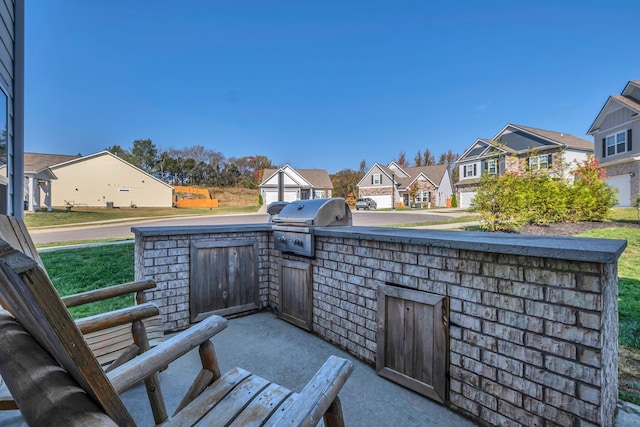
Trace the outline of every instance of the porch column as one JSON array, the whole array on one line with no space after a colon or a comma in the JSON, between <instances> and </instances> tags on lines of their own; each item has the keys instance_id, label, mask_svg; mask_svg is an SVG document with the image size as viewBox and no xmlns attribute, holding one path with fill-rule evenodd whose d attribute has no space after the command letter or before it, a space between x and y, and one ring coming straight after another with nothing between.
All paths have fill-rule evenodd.
<instances>
[{"instance_id":1,"label":"porch column","mask_svg":"<svg viewBox=\"0 0 640 427\"><path fill-rule=\"evenodd\" d=\"M28 180L28 210L33 212L35 209L36 202L34 192L35 194L34 187L34 177L29 175Z\"/></svg>"},{"instance_id":2,"label":"porch column","mask_svg":"<svg viewBox=\"0 0 640 427\"><path fill-rule=\"evenodd\" d=\"M39 181L39 185L41 189L44 193L45 195L44 200L44 204L47 208L47 211L50 212L52 211L52 204L51 185L51 181Z\"/></svg>"}]
</instances>

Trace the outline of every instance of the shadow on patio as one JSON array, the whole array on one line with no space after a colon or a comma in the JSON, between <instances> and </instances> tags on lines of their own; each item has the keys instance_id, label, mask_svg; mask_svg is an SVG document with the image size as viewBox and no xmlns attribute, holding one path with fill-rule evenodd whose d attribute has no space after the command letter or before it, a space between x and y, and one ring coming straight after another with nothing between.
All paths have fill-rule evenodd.
<instances>
[{"instance_id":1,"label":"shadow on patio","mask_svg":"<svg viewBox=\"0 0 640 427\"><path fill-rule=\"evenodd\" d=\"M212 339L223 373L236 365L263 377L276 381L283 386L299 392L331 353L354 361L355 369L340 393L346 426L476 426L476 424L434 402L378 376L372 367L359 361L345 352L315 336L279 319L272 313L264 312L230 320L229 327ZM161 374L162 388L170 412L175 407L195 376L199 367L199 358L196 350L181 358ZM153 425L153 419L144 387L140 385L122 394L123 400L139 426ZM25 425L17 411L0 412L0 425L9 427Z\"/></svg>"}]
</instances>

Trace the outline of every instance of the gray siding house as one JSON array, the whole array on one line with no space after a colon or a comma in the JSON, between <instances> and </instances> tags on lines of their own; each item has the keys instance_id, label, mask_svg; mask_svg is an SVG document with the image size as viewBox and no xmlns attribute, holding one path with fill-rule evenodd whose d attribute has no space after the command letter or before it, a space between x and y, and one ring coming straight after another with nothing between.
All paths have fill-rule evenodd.
<instances>
[{"instance_id":1,"label":"gray siding house","mask_svg":"<svg viewBox=\"0 0 640 427\"><path fill-rule=\"evenodd\" d=\"M475 197L477 186L484 173L501 175L507 172L523 172L527 170L538 170L567 179L572 179L572 172L575 168L576 162L583 162L588 156L593 154L593 142L565 133L545 130L521 125L508 124L491 139L477 139L460 157L457 162L459 170L459 181L455 184L458 195L459 207L468 208Z\"/></svg>"},{"instance_id":2,"label":"gray siding house","mask_svg":"<svg viewBox=\"0 0 640 427\"><path fill-rule=\"evenodd\" d=\"M640 135L640 80L634 80L627 83L620 95L611 95L607 100L587 132L589 135L593 136L596 149L595 153L600 165L607 170L607 183L618 190L618 206L625 207L634 206L640 193L640 145L632 140Z\"/></svg>"},{"instance_id":3,"label":"gray siding house","mask_svg":"<svg viewBox=\"0 0 640 427\"><path fill-rule=\"evenodd\" d=\"M24 0L1 0L0 5L0 18L3 31L0 32L0 95L0 166L4 172L0 175L0 213L22 217L24 203L23 186L24 111Z\"/></svg>"}]
</instances>

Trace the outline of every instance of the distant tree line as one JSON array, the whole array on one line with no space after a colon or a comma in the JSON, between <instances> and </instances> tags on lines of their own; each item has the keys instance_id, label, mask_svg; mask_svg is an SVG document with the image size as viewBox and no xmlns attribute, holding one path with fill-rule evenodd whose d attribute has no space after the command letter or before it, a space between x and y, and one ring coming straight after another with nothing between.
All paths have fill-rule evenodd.
<instances>
[{"instance_id":1,"label":"distant tree line","mask_svg":"<svg viewBox=\"0 0 640 427\"><path fill-rule=\"evenodd\" d=\"M240 186L250 188L257 188L262 180L262 173L264 169L274 167L268 157L260 155L227 158L221 153L198 145L182 148L173 148L160 152L151 139L139 139L134 141L131 149L124 148L119 145L114 145L105 149L117 156L150 174L170 184L177 185L210 186L216 187L233 186Z\"/></svg>"},{"instance_id":2,"label":"distant tree line","mask_svg":"<svg viewBox=\"0 0 640 427\"><path fill-rule=\"evenodd\" d=\"M261 155L227 158L220 152L197 145L181 148L170 148L161 152L151 139L136 139L130 149L117 145L109 146L106 150L150 174L170 184L209 187L239 186L249 188L257 188L262 181L264 169L277 168L267 156ZM330 176L333 184L333 196L347 198L350 194L357 196L357 184L367 171L366 160L361 160L358 170L344 169ZM453 165L459 156L450 150L440 155L436 164L433 155L428 149L416 155L414 165L409 164L403 151L399 153L398 159L394 161L402 167L442 164Z\"/></svg>"}]
</instances>

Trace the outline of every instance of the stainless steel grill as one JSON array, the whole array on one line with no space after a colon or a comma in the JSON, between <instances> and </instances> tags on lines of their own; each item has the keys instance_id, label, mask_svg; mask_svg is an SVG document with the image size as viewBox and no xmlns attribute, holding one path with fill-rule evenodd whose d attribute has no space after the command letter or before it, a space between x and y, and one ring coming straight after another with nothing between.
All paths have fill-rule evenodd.
<instances>
[{"instance_id":1,"label":"stainless steel grill","mask_svg":"<svg viewBox=\"0 0 640 427\"><path fill-rule=\"evenodd\" d=\"M275 202L269 205L268 210L270 216L269 220L273 225L275 248L281 251L311 257L315 257L315 248L314 227L348 226L352 224L352 217L350 209L343 198L326 198L324 199L300 200L288 203L284 202Z\"/></svg>"}]
</instances>

